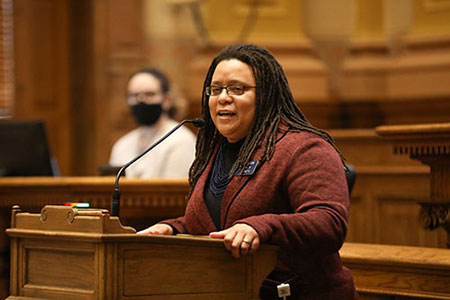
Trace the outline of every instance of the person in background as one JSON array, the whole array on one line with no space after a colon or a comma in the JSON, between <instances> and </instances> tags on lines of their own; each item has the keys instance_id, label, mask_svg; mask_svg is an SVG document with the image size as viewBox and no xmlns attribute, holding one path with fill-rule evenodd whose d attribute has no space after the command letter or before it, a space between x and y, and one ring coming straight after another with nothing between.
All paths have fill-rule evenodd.
<instances>
[{"instance_id":1,"label":"person in background","mask_svg":"<svg viewBox=\"0 0 450 300\"><path fill-rule=\"evenodd\" d=\"M109 162L110 166L122 166L136 157L177 125L170 115L174 108L171 102L171 93L169 79L160 71L153 68L144 68L137 71L130 76L127 87L127 102L135 119L139 126L119 139L113 146ZM195 135L187 128L181 127L171 135L167 139L126 169L126 176L133 178L173 178L188 177L188 170L195 157Z\"/></svg>"},{"instance_id":2,"label":"person in background","mask_svg":"<svg viewBox=\"0 0 450 300\"><path fill-rule=\"evenodd\" d=\"M260 289L260 299L278 299L277 285L285 283L290 285L291 295L286 299L324 299L349 300L358 299L350 271L343 266L338 252L345 239L349 213L349 196L346 180L344 159L327 133L309 123L295 102L285 74L281 66L269 51L256 45L242 44L228 46L213 59L204 82L202 104L203 118L207 124L198 131L196 157L190 170L189 177L191 190L184 216L163 221L137 233L170 235L180 233L203 235L223 239L225 248L236 258L257 251L261 243L279 245L276 267L264 281Z\"/></svg>"}]
</instances>

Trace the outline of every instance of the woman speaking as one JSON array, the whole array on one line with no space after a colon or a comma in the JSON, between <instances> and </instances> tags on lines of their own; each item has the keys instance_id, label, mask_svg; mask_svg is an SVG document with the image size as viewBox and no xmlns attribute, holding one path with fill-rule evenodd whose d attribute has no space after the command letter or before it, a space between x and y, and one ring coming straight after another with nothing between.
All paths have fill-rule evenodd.
<instances>
[{"instance_id":1,"label":"woman speaking","mask_svg":"<svg viewBox=\"0 0 450 300\"><path fill-rule=\"evenodd\" d=\"M287 299L358 299L350 271L342 265L338 251L344 242L348 222L349 202L343 159L329 135L309 123L295 103L283 69L270 52L261 47L248 44L226 46L212 61L204 82L202 101L202 114L207 124L197 132L196 156L189 173L190 190L189 198L184 217L163 221L138 233L143 234L170 234L185 233L223 239L225 247L236 257L256 252L261 243L279 245L276 267L263 282L260 292L261 299L277 299L277 284L289 283L292 295Z\"/></svg>"}]
</instances>

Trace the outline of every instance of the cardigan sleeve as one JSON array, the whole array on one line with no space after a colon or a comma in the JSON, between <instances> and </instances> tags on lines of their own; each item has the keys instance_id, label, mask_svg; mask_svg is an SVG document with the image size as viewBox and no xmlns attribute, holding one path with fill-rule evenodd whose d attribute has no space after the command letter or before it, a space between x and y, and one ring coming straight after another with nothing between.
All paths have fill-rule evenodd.
<instances>
[{"instance_id":1,"label":"cardigan sleeve","mask_svg":"<svg viewBox=\"0 0 450 300\"><path fill-rule=\"evenodd\" d=\"M276 201L288 201L292 209L292 213L274 214L265 214L249 217L237 221L234 223L245 223L253 227L258 233L262 242L274 244L310 255L322 255L334 252L340 249L345 239L349 207L349 198L344 169L341 159L334 147L320 137L316 137L299 142L289 143L281 148L282 155L287 158L287 163L283 165L284 169L280 187L284 192L278 193L289 199L280 198Z\"/></svg>"},{"instance_id":2,"label":"cardigan sleeve","mask_svg":"<svg viewBox=\"0 0 450 300\"><path fill-rule=\"evenodd\" d=\"M174 235L179 233L182 234L188 233L186 228L185 221L185 217L183 216L181 217L176 218L172 219L169 219L159 222L161 224L166 224L172 227L174 230L173 235L174 233Z\"/></svg>"}]
</instances>

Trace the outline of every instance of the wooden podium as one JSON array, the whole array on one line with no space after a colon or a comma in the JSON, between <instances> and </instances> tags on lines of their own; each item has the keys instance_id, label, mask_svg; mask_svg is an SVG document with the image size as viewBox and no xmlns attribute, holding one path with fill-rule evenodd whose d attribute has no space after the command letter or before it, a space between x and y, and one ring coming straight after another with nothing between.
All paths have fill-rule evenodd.
<instances>
[{"instance_id":1,"label":"wooden podium","mask_svg":"<svg viewBox=\"0 0 450 300\"><path fill-rule=\"evenodd\" d=\"M6 230L11 240L11 256L10 295L6 300L57 299L109 299L140 300L157 299L259 299L259 288L263 280L275 266L277 246L264 245L253 255L248 255L239 259L232 258L229 252L225 250L222 240L217 240L206 237L184 236L146 236L136 235L134 228L122 226L118 218L110 216L108 210L94 209L77 209L67 206L49 206L44 207L40 214L22 213L17 205L12 209L11 228Z\"/></svg>"}]
</instances>

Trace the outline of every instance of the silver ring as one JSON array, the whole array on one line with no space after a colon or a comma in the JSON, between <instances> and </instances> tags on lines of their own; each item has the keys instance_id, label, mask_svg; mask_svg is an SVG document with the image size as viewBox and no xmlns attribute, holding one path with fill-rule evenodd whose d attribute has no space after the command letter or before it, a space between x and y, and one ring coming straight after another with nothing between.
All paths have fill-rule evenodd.
<instances>
[{"instance_id":1,"label":"silver ring","mask_svg":"<svg viewBox=\"0 0 450 300\"><path fill-rule=\"evenodd\" d=\"M251 242L245 239L243 239L242 243L245 243L250 245L251 243Z\"/></svg>"}]
</instances>

